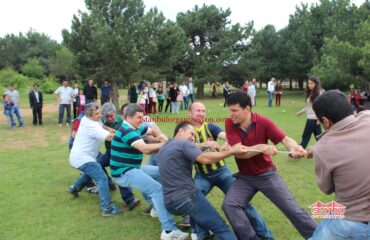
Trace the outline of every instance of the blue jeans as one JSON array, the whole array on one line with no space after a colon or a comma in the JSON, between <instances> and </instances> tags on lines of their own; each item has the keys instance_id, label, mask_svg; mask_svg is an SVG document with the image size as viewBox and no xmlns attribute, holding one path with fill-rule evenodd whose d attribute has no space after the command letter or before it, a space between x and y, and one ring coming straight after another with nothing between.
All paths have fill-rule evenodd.
<instances>
[{"instance_id":1,"label":"blue jeans","mask_svg":"<svg viewBox=\"0 0 370 240\"><path fill-rule=\"evenodd\" d=\"M268 91L268 106L271 107L272 107L273 95L275 94L272 92Z\"/></svg>"},{"instance_id":2,"label":"blue jeans","mask_svg":"<svg viewBox=\"0 0 370 240\"><path fill-rule=\"evenodd\" d=\"M14 127L12 128L16 127L16 124L14 120L14 116L15 115L11 114L11 111L7 111L3 114L6 116L7 120L7 127L11 128Z\"/></svg>"},{"instance_id":3,"label":"blue jeans","mask_svg":"<svg viewBox=\"0 0 370 240\"><path fill-rule=\"evenodd\" d=\"M157 153L153 153L155 154L150 155L150 157L146 163L148 165L154 166L158 166L158 164Z\"/></svg>"},{"instance_id":4,"label":"blue jeans","mask_svg":"<svg viewBox=\"0 0 370 240\"><path fill-rule=\"evenodd\" d=\"M345 240L349 239L356 240L370 240L370 221L366 224L361 222L357 222L343 219L323 219L319 225L316 229L313 236L308 240L319 240L323 239L328 240Z\"/></svg>"},{"instance_id":5,"label":"blue jeans","mask_svg":"<svg viewBox=\"0 0 370 240\"><path fill-rule=\"evenodd\" d=\"M170 203L166 204L166 207L171 214L184 216L189 215L193 224L195 223L208 231L212 231L220 240L236 240L236 237L228 227L219 214L200 191L199 191L193 195L193 196Z\"/></svg>"},{"instance_id":6,"label":"blue jeans","mask_svg":"<svg viewBox=\"0 0 370 240\"><path fill-rule=\"evenodd\" d=\"M184 104L184 109L187 110L188 108L188 96L185 97L184 95L183 100L181 103L180 110L183 110L183 106Z\"/></svg>"},{"instance_id":7,"label":"blue jeans","mask_svg":"<svg viewBox=\"0 0 370 240\"><path fill-rule=\"evenodd\" d=\"M226 165L216 171L212 173L207 175L197 172L195 176L194 181L196 186L205 196L211 191L214 186L218 187L225 195L228 191L235 179ZM255 208L250 204L246 204L244 209L247 216L253 228L258 236L262 238L273 239L272 233L268 229L266 224ZM208 232L203 229L199 228L199 226L195 226L195 231L200 239L209 235Z\"/></svg>"},{"instance_id":8,"label":"blue jeans","mask_svg":"<svg viewBox=\"0 0 370 240\"><path fill-rule=\"evenodd\" d=\"M11 114L13 117L14 124L15 124L15 120L14 115L16 115L19 123L19 126L22 126L20 127L24 126L24 122L22 117L20 113L19 106L13 106L11 113Z\"/></svg>"},{"instance_id":9,"label":"blue jeans","mask_svg":"<svg viewBox=\"0 0 370 240\"><path fill-rule=\"evenodd\" d=\"M111 178L108 174L105 168L106 167L110 166L110 154L107 152L103 154L101 154L98 156L97 161L101 166L103 170L107 176L108 180L108 184L112 184L113 183ZM127 204L131 203L135 198L131 188L128 188L119 186L119 190L121 195L122 200Z\"/></svg>"},{"instance_id":10,"label":"blue jeans","mask_svg":"<svg viewBox=\"0 0 370 240\"><path fill-rule=\"evenodd\" d=\"M179 113L179 107L177 101L171 101L171 113Z\"/></svg>"},{"instance_id":11,"label":"blue jeans","mask_svg":"<svg viewBox=\"0 0 370 240\"><path fill-rule=\"evenodd\" d=\"M71 104L60 104L59 107L59 116L58 123L61 124L62 124L64 116L64 110L65 108L67 112L66 123L70 123L71 113Z\"/></svg>"},{"instance_id":12,"label":"blue jeans","mask_svg":"<svg viewBox=\"0 0 370 240\"><path fill-rule=\"evenodd\" d=\"M154 170L153 166L147 166L151 168L148 169L144 165L142 169L131 169L127 171L119 177L115 179L119 185L125 187L131 187L137 189L142 193L149 197L154 206L155 209L162 226L162 230L169 231L177 229L175 221L165 208L164 204L162 187L160 183L152 178L149 174L151 174L155 171L150 172L149 170ZM148 170L148 173L145 171Z\"/></svg>"},{"instance_id":13,"label":"blue jeans","mask_svg":"<svg viewBox=\"0 0 370 240\"><path fill-rule=\"evenodd\" d=\"M192 93L190 93L188 97L189 97L189 102L190 100L193 104L194 100L194 94Z\"/></svg>"},{"instance_id":14,"label":"blue jeans","mask_svg":"<svg viewBox=\"0 0 370 240\"><path fill-rule=\"evenodd\" d=\"M108 183L108 179L102 168L99 163L95 162L88 162L79 167L78 169L84 173L73 185L77 188L77 186L81 186L83 185L90 180L90 178L94 180L96 183L97 187L99 191L99 195L101 208L102 211L109 211L111 210L113 205L112 202L111 196L109 192Z\"/></svg>"}]
</instances>

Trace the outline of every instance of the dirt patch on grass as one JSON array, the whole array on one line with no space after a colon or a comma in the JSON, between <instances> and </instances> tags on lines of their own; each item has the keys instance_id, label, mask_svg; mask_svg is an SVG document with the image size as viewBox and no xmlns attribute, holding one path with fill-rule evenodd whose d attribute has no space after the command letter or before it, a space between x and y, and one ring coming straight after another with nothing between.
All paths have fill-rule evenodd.
<instances>
[{"instance_id":1,"label":"dirt patch on grass","mask_svg":"<svg viewBox=\"0 0 370 240\"><path fill-rule=\"evenodd\" d=\"M23 128L7 129L5 131L7 137L6 141L12 144L0 144L0 152L8 150L14 150L14 149L22 151L31 148L48 147L49 145L47 139L47 128L41 127L34 127L36 128L28 127Z\"/></svg>"}]
</instances>

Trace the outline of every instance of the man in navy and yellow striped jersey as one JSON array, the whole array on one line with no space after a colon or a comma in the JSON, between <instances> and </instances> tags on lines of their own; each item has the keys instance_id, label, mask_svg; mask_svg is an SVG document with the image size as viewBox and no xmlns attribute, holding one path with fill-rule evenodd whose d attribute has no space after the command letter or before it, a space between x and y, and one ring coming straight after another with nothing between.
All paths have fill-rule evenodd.
<instances>
[{"instance_id":1,"label":"man in navy and yellow striped jersey","mask_svg":"<svg viewBox=\"0 0 370 240\"><path fill-rule=\"evenodd\" d=\"M217 187L226 194L234 180L234 178L224 160L218 161L220 162L205 165L197 162L195 165L196 172L194 180L195 184L200 191L205 195L209 193L213 187ZM226 133L218 126L212 123L205 122L206 114L206 109L203 103L197 102L193 102L189 107L188 115L192 120L195 130L195 135L196 143L206 149L210 149L212 151L216 151L220 147L217 141L219 139L226 140ZM260 238L265 239L272 239L273 237L271 232L267 228L266 224L253 206L248 203L245 207L245 211L254 229ZM197 226L192 230L194 230L197 235L198 239L202 239L208 236L210 234ZM229 147L226 141L224 148ZM191 238L196 239L193 233Z\"/></svg>"},{"instance_id":2,"label":"man in navy and yellow striped jersey","mask_svg":"<svg viewBox=\"0 0 370 240\"><path fill-rule=\"evenodd\" d=\"M156 136L160 133L152 128L148 128L141 124L143 120L143 110L139 105L130 103L125 107L124 114L124 120L121 126L116 132L111 145L111 152L110 167L112 177L116 178L117 183L122 187L129 187L138 189L143 194L149 197L154 206L158 217L162 225L161 240L180 240L188 238L188 234L177 229L175 221L165 208L163 197L162 185L152 177L154 171L160 172L157 166L141 165L143 158L143 154L149 154L158 151L164 143L160 143L146 144L143 139L142 135L147 134Z\"/></svg>"}]
</instances>

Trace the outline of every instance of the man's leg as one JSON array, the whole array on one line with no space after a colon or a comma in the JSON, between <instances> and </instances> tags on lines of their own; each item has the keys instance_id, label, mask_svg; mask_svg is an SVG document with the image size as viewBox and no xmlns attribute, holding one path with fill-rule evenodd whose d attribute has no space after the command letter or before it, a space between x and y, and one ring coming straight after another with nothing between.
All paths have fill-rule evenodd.
<instances>
[{"instance_id":1,"label":"man's leg","mask_svg":"<svg viewBox=\"0 0 370 240\"><path fill-rule=\"evenodd\" d=\"M286 216L303 237L307 239L312 236L317 224L309 215L305 210L300 207L292 195L289 191L284 182L280 177L275 169L271 169L266 171L264 176L258 176L258 185L259 190L277 206Z\"/></svg>"},{"instance_id":2,"label":"man's leg","mask_svg":"<svg viewBox=\"0 0 370 240\"><path fill-rule=\"evenodd\" d=\"M146 163L147 165L158 166L158 162L156 161L158 161L157 157L157 153L153 153L155 154L151 154L147 162Z\"/></svg>"},{"instance_id":3,"label":"man's leg","mask_svg":"<svg viewBox=\"0 0 370 240\"><path fill-rule=\"evenodd\" d=\"M71 104L67 104L66 106L67 112L67 116L66 123L69 124L70 124L71 114Z\"/></svg>"},{"instance_id":4,"label":"man's leg","mask_svg":"<svg viewBox=\"0 0 370 240\"><path fill-rule=\"evenodd\" d=\"M19 124L20 128L21 127L24 125L24 122L22 117L20 113L19 106L14 106L14 112L17 117Z\"/></svg>"},{"instance_id":5,"label":"man's leg","mask_svg":"<svg viewBox=\"0 0 370 240\"><path fill-rule=\"evenodd\" d=\"M38 113L38 121L39 125L42 125L42 107L40 106L38 106L38 111L37 109Z\"/></svg>"},{"instance_id":6,"label":"man's leg","mask_svg":"<svg viewBox=\"0 0 370 240\"><path fill-rule=\"evenodd\" d=\"M255 207L248 203L249 204L246 204L244 209L245 213L249 220L258 237L265 239L273 239L273 236L271 232L268 228L262 217L259 214L255 208ZM212 183L218 187L226 195L228 191L232 184L235 180L227 166L223 166L217 173L217 175L211 176L212 180Z\"/></svg>"},{"instance_id":7,"label":"man's leg","mask_svg":"<svg viewBox=\"0 0 370 240\"><path fill-rule=\"evenodd\" d=\"M109 192L108 184L108 180L106 175L99 164L96 162L90 162L81 166L79 169L93 179L96 183L99 191L99 195L101 208L102 211L111 211L113 207L111 196Z\"/></svg>"},{"instance_id":8,"label":"man's leg","mask_svg":"<svg viewBox=\"0 0 370 240\"><path fill-rule=\"evenodd\" d=\"M207 177L202 174L196 173L195 177L194 178L194 182L198 190L205 196L210 192L213 187L212 183L207 179ZM197 235L199 239L202 239L208 236L209 236L209 231L201 228L198 224L194 224L194 226L192 226L193 230Z\"/></svg>"},{"instance_id":9,"label":"man's leg","mask_svg":"<svg viewBox=\"0 0 370 240\"><path fill-rule=\"evenodd\" d=\"M37 124L37 112L38 114L37 108L35 105L32 109L33 119L33 125L36 126Z\"/></svg>"},{"instance_id":10,"label":"man's leg","mask_svg":"<svg viewBox=\"0 0 370 240\"><path fill-rule=\"evenodd\" d=\"M59 109L58 120L58 124L62 124L64 116L64 104L59 104Z\"/></svg>"},{"instance_id":11,"label":"man's leg","mask_svg":"<svg viewBox=\"0 0 370 240\"><path fill-rule=\"evenodd\" d=\"M250 221L245 213L245 207L250 201L258 190L252 186L249 178L240 174L237 174L235 180L229 189L227 193L223 203L222 208L232 227L234 232L238 239L258 239L256 233L252 227Z\"/></svg>"},{"instance_id":12,"label":"man's leg","mask_svg":"<svg viewBox=\"0 0 370 240\"><path fill-rule=\"evenodd\" d=\"M177 203L177 206L167 206L170 210L172 212L177 215L190 215L191 219L198 225L207 231L211 231L221 240L236 240L235 236L225 223L222 218L205 197L205 196L198 191L198 192L188 199L186 199Z\"/></svg>"},{"instance_id":13,"label":"man's leg","mask_svg":"<svg viewBox=\"0 0 370 240\"><path fill-rule=\"evenodd\" d=\"M137 189L144 194L149 196L156 210L159 219L162 225L162 231L169 231L176 230L176 223L172 217L167 211L164 205L163 195L162 188L161 184L148 175L140 169L131 169L122 175L118 178L115 179L119 185L123 187L131 187Z\"/></svg>"},{"instance_id":14,"label":"man's leg","mask_svg":"<svg viewBox=\"0 0 370 240\"><path fill-rule=\"evenodd\" d=\"M348 220L342 219L323 219L318 226L315 231L313 236L308 240L323 240L321 239L330 240L338 240L359 239L370 239L370 228L369 223L365 224L361 222L356 222Z\"/></svg>"}]
</instances>

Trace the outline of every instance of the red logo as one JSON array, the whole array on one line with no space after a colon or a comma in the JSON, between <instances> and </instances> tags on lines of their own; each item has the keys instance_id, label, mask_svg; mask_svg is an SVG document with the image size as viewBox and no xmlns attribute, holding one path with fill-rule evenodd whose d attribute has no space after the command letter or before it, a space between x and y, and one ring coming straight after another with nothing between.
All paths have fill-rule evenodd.
<instances>
[{"instance_id":1,"label":"red logo","mask_svg":"<svg viewBox=\"0 0 370 240\"><path fill-rule=\"evenodd\" d=\"M324 203L320 201L318 201L312 205L308 206L311 210L312 218L336 218L336 219L340 218L344 218L345 209L346 207L333 201L332 201L328 203Z\"/></svg>"}]
</instances>

